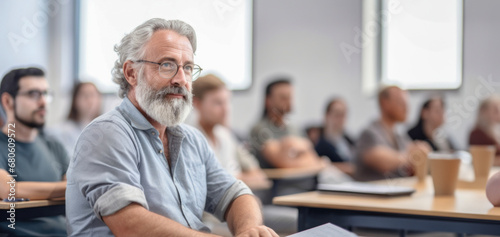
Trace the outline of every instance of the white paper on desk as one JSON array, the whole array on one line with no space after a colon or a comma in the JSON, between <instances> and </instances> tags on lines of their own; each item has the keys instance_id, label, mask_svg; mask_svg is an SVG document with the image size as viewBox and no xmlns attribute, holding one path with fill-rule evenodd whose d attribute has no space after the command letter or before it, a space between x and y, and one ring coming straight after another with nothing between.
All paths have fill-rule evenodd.
<instances>
[{"instance_id":1,"label":"white paper on desk","mask_svg":"<svg viewBox=\"0 0 500 237\"><path fill-rule=\"evenodd\" d=\"M331 236L338 237L356 237L357 235L353 233L347 231L337 226L330 223L328 223L323 225L312 228L289 236L287 237L333 237Z\"/></svg>"}]
</instances>

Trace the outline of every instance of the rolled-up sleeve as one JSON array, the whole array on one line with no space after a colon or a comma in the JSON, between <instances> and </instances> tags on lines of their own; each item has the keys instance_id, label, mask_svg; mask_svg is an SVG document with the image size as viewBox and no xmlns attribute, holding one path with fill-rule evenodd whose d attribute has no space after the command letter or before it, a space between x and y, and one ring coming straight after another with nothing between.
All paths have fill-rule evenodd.
<instances>
[{"instance_id":1,"label":"rolled-up sleeve","mask_svg":"<svg viewBox=\"0 0 500 237\"><path fill-rule=\"evenodd\" d=\"M241 180L237 180L228 188L221 199L220 199L218 204L215 210L214 215L215 216L221 220L225 220L225 214L228 208L232 202L234 200L238 197L242 195L247 194L253 195L252 191L248 188L246 184L244 184Z\"/></svg>"},{"instance_id":2,"label":"rolled-up sleeve","mask_svg":"<svg viewBox=\"0 0 500 237\"><path fill-rule=\"evenodd\" d=\"M133 134L118 123L110 121L100 121L100 122L89 125L80 136L75 148L75 154L73 163L74 167L71 180L76 184L79 190L93 209L96 216L100 219L104 216L111 215L132 203L137 203L148 209L148 207L143 188L140 183L140 174L138 169L139 159L136 146L133 141Z\"/></svg>"}]
</instances>

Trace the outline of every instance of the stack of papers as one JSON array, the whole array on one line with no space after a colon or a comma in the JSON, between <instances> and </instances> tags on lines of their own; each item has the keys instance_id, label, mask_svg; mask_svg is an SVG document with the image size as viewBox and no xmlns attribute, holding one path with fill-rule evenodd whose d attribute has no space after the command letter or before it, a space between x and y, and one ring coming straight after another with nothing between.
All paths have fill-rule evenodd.
<instances>
[{"instance_id":1,"label":"stack of papers","mask_svg":"<svg viewBox=\"0 0 500 237\"><path fill-rule=\"evenodd\" d=\"M323 225L319 226L300 232L289 236L290 237L333 237L331 236L338 237L357 237L357 235L330 223L328 223Z\"/></svg>"}]
</instances>

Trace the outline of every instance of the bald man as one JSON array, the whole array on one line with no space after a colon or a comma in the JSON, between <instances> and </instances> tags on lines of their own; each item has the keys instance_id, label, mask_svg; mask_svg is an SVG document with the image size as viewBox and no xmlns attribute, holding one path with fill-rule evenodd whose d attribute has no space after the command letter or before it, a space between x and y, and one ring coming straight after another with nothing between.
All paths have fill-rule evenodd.
<instances>
[{"instance_id":1,"label":"bald man","mask_svg":"<svg viewBox=\"0 0 500 237\"><path fill-rule=\"evenodd\" d=\"M357 144L356 166L357 166L355 178L361 181L368 181L389 178L410 176L413 174L412 159L412 154L416 154L416 152L429 152L430 150L427 144L420 142L412 143L407 134L396 131L395 126L399 123L405 122L407 117L407 108L408 96L406 91L396 86L390 86L382 89L378 95L378 102L381 115L381 118L371 123L362 133Z\"/></svg>"}]
</instances>

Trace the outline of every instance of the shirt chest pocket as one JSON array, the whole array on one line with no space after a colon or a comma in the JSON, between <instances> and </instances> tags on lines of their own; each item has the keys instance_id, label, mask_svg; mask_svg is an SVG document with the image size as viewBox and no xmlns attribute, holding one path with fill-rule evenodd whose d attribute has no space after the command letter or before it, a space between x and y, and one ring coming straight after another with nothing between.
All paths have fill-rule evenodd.
<instances>
[{"instance_id":1,"label":"shirt chest pocket","mask_svg":"<svg viewBox=\"0 0 500 237\"><path fill-rule=\"evenodd\" d=\"M205 166L199 159L185 159L184 165L185 183L185 188L187 192L188 198L187 202L189 202L195 206L196 206L198 210L203 210L205 205L206 198L207 192L207 176Z\"/></svg>"}]
</instances>

